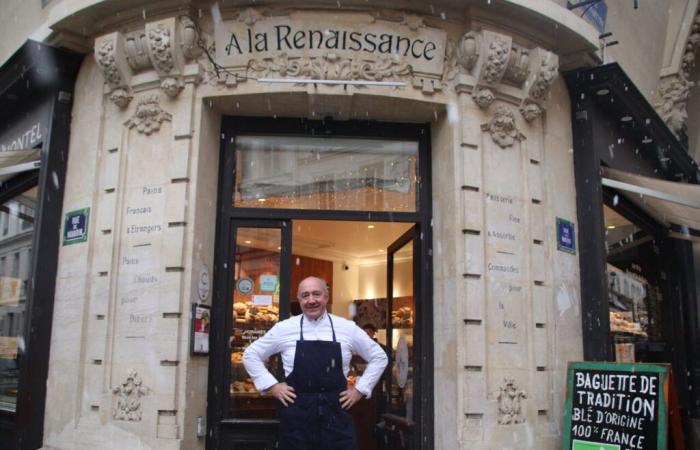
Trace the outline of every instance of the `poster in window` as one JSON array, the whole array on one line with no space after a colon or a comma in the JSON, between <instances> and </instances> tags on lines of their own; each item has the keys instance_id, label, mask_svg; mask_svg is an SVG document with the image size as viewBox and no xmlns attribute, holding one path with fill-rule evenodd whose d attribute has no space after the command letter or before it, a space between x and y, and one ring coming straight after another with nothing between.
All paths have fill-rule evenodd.
<instances>
[{"instance_id":1,"label":"poster in window","mask_svg":"<svg viewBox=\"0 0 700 450\"><path fill-rule=\"evenodd\" d=\"M207 355L209 354L209 341L211 317L210 315L211 311L209 305L195 304L193 306L192 323L192 354Z\"/></svg>"}]
</instances>

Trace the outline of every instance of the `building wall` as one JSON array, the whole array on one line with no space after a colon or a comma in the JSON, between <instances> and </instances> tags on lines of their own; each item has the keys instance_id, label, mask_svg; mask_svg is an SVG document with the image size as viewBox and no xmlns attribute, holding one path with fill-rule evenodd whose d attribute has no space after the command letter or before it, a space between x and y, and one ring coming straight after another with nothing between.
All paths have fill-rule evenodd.
<instances>
[{"instance_id":1,"label":"building wall","mask_svg":"<svg viewBox=\"0 0 700 450\"><path fill-rule=\"evenodd\" d=\"M415 2L405 2L406 11L419 11L418 17L401 11L348 10L298 13L317 23L385 21L388 28L404 26L445 30L451 45L442 79L394 74L384 78L406 80L406 88L274 85L217 76L206 56L175 51L177 79L183 89L172 97L159 86L169 78L145 61L138 70L131 69L122 49L113 49L119 83L104 82L111 67L87 57L76 84L64 212L89 206L92 216L88 243L61 247L54 313L45 433L45 449L202 449L205 441L195 436L197 417L206 417L207 359L189 355L190 304L199 300L196 283L204 267L213 274L221 117L226 114L317 118L327 112L339 119L366 119L430 123L433 202L433 262L435 449L560 448L567 361L582 359L578 256L556 250L555 217L576 221L570 114L567 90L555 70L543 97L534 98L531 89L541 69L558 57L555 41L504 15L497 18L440 1L434 14ZM654 90L663 57L663 42L643 39L645 34L665 32L665 2L643 2L639 11L631 11L631 2L609 2L608 24L622 44L609 50L608 57L619 61L646 95ZM174 8L142 17L140 6L119 18L95 20L101 1L86 7L69 0L50 2L57 29L65 33L65 20L93 21L80 38L98 51L104 42L160 24L181 34ZM0 59L5 60L46 17L35 2L14 3L2 21L17 16L0 48ZM507 42L503 51L527 51L530 59L513 57L506 65L513 71L490 82L485 79L496 42ZM195 2L191 13L208 44L212 42L216 14ZM511 387L522 393L523 416L509 417L499 406L499 394ZM129 416L120 405L120 392L129 387L140 389L138 415ZM241 20L257 20L267 9L242 10ZM361 269L348 274L348 293L354 283L363 288ZM525 81L514 75L518 66L532 75ZM230 20L240 11L223 9L223 17ZM477 36L477 52L470 52L470 36ZM271 9L285 17L289 9ZM188 42L183 33L173 41ZM149 109L160 113L147 119Z\"/></svg>"}]
</instances>

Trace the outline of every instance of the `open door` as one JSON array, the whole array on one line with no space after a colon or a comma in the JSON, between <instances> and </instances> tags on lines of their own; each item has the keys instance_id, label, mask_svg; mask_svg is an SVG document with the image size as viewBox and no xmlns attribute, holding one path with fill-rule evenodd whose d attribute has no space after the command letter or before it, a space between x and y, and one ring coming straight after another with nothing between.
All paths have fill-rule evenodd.
<instances>
[{"instance_id":1,"label":"open door","mask_svg":"<svg viewBox=\"0 0 700 450\"><path fill-rule=\"evenodd\" d=\"M387 248L387 347L389 351L390 370L385 374L386 391L385 412L380 416L381 420L378 426L380 433L380 448L388 450L398 450L418 448L416 441L416 425L419 421L418 390L419 385L416 381L419 373L418 360L420 342L416 328L419 301L415 296L420 292L418 284L419 274L416 255L420 255L418 232L417 226L414 226Z\"/></svg>"}]
</instances>

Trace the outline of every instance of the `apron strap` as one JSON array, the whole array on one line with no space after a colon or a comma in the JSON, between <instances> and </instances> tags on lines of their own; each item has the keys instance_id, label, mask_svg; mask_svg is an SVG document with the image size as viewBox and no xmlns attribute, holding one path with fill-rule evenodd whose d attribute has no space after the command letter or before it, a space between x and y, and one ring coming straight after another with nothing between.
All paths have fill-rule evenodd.
<instances>
[{"instance_id":1,"label":"apron strap","mask_svg":"<svg viewBox=\"0 0 700 450\"><path fill-rule=\"evenodd\" d=\"M334 329L333 323L329 313L326 312L327 315L331 326L333 342L336 342L336 335ZM302 314L300 322L300 341L304 341L303 332L303 326L304 314Z\"/></svg>"}]
</instances>

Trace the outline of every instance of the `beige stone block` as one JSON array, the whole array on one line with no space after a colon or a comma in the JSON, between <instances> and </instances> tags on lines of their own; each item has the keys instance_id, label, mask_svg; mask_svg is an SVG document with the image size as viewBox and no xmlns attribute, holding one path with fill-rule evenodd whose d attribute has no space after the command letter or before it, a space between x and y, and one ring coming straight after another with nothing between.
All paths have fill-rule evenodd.
<instances>
[{"instance_id":1,"label":"beige stone block","mask_svg":"<svg viewBox=\"0 0 700 450\"><path fill-rule=\"evenodd\" d=\"M157 322L157 344L159 361L178 361L179 335L179 325L180 317L164 317L160 313ZM187 321L187 316L182 319Z\"/></svg>"},{"instance_id":2,"label":"beige stone block","mask_svg":"<svg viewBox=\"0 0 700 450\"><path fill-rule=\"evenodd\" d=\"M102 273L109 273L111 269L113 248L113 239L114 233L106 235L102 234L97 235L95 239L95 247L93 257L93 273L97 274Z\"/></svg>"},{"instance_id":3,"label":"beige stone block","mask_svg":"<svg viewBox=\"0 0 700 450\"><path fill-rule=\"evenodd\" d=\"M485 362L485 326L482 324L472 324L468 323L464 325L465 327L465 366L480 367L484 368Z\"/></svg>"},{"instance_id":4,"label":"beige stone block","mask_svg":"<svg viewBox=\"0 0 700 450\"><path fill-rule=\"evenodd\" d=\"M476 235L464 234L465 250L465 273L471 275L483 275L484 271L484 241L481 235Z\"/></svg>"},{"instance_id":5,"label":"beige stone block","mask_svg":"<svg viewBox=\"0 0 700 450\"><path fill-rule=\"evenodd\" d=\"M86 345L87 362L89 363L96 360L103 361L105 360L105 355L107 335L107 321L105 317L100 319L92 315L87 319L88 323L88 333Z\"/></svg>"},{"instance_id":6,"label":"beige stone block","mask_svg":"<svg viewBox=\"0 0 700 450\"><path fill-rule=\"evenodd\" d=\"M115 151L115 152L107 151L103 153L103 157L101 162L102 166L100 181L100 187L102 191L104 191L116 189L119 181L120 153Z\"/></svg>"},{"instance_id":7,"label":"beige stone block","mask_svg":"<svg viewBox=\"0 0 700 450\"><path fill-rule=\"evenodd\" d=\"M482 193L477 191L462 190L462 196L464 204L464 211L463 228L473 230L482 230L484 221L483 212L484 209Z\"/></svg>"},{"instance_id":8,"label":"beige stone block","mask_svg":"<svg viewBox=\"0 0 700 450\"><path fill-rule=\"evenodd\" d=\"M186 222L187 200L188 183L182 182L177 183L172 183L167 186L165 219L167 223L182 223Z\"/></svg>"},{"instance_id":9,"label":"beige stone block","mask_svg":"<svg viewBox=\"0 0 700 450\"><path fill-rule=\"evenodd\" d=\"M114 232L115 223L116 203L117 196L115 191L101 194L100 197L100 201L98 206L97 223L97 233L103 233L108 230Z\"/></svg>"},{"instance_id":10,"label":"beige stone block","mask_svg":"<svg viewBox=\"0 0 700 450\"><path fill-rule=\"evenodd\" d=\"M168 177L170 180L188 178L190 152L192 143L192 139L180 139L175 141L174 141L170 147L170 152L168 160Z\"/></svg>"},{"instance_id":11,"label":"beige stone block","mask_svg":"<svg viewBox=\"0 0 700 450\"><path fill-rule=\"evenodd\" d=\"M158 439L177 439L178 437L179 428L177 422L177 415L175 411L158 411L157 434Z\"/></svg>"},{"instance_id":12,"label":"beige stone block","mask_svg":"<svg viewBox=\"0 0 700 450\"><path fill-rule=\"evenodd\" d=\"M546 266L545 249L544 245L533 244L530 245L531 257L531 274L532 280L540 282L545 282L547 278L546 275Z\"/></svg>"},{"instance_id":13,"label":"beige stone block","mask_svg":"<svg viewBox=\"0 0 700 450\"><path fill-rule=\"evenodd\" d=\"M478 371L467 370L464 374L464 385L465 389L464 398L464 413L468 415L476 415L483 414L487 408L487 394L486 387L485 374L484 370Z\"/></svg>"},{"instance_id":14,"label":"beige stone block","mask_svg":"<svg viewBox=\"0 0 700 450\"><path fill-rule=\"evenodd\" d=\"M551 383L551 373L548 369L543 371L537 371L534 386L535 391L533 397L535 409L539 411L545 410L551 413L551 403L550 401L552 388Z\"/></svg>"},{"instance_id":15,"label":"beige stone block","mask_svg":"<svg viewBox=\"0 0 700 450\"><path fill-rule=\"evenodd\" d=\"M85 364L85 385L79 388L83 389L86 396L84 404L84 410L90 410L92 406L101 406L102 400L102 395L104 379L104 366L100 364L96 364L92 361L87 361Z\"/></svg>"},{"instance_id":16,"label":"beige stone block","mask_svg":"<svg viewBox=\"0 0 700 450\"><path fill-rule=\"evenodd\" d=\"M161 277L161 290L159 296L159 311L166 314L177 313L182 313L182 306L181 298L182 294L181 290L182 280L184 272L178 271L169 271L163 273Z\"/></svg>"},{"instance_id":17,"label":"beige stone block","mask_svg":"<svg viewBox=\"0 0 700 450\"><path fill-rule=\"evenodd\" d=\"M463 282L465 287L465 301L466 305L465 310L466 314L465 319L471 320L484 321L484 305L485 301L484 284L484 278L465 278Z\"/></svg>"},{"instance_id":18,"label":"beige stone block","mask_svg":"<svg viewBox=\"0 0 700 450\"><path fill-rule=\"evenodd\" d=\"M544 195L544 180L540 164L534 164L530 163L528 169L528 184L530 196L533 200L543 201Z\"/></svg>"},{"instance_id":19,"label":"beige stone block","mask_svg":"<svg viewBox=\"0 0 700 450\"><path fill-rule=\"evenodd\" d=\"M535 363L537 367L543 367L547 368L549 363L549 359L548 357L549 353L548 349L547 328L538 328L536 327L534 331L534 348L536 349L535 354Z\"/></svg>"},{"instance_id":20,"label":"beige stone block","mask_svg":"<svg viewBox=\"0 0 700 450\"><path fill-rule=\"evenodd\" d=\"M118 114L113 107L107 109L114 112L107 114L105 120L103 144L102 148L103 154L103 158L108 154L118 155L121 150L121 143L124 129Z\"/></svg>"},{"instance_id":21,"label":"beige stone block","mask_svg":"<svg viewBox=\"0 0 700 450\"><path fill-rule=\"evenodd\" d=\"M165 231L164 236L162 258L165 267L168 268L183 267L183 249L186 226L168 226Z\"/></svg>"},{"instance_id":22,"label":"beige stone block","mask_svg":"<svg viewBox=\"0 0 700 450\"><path fill-rule=\"evenodd\" d=\"M531 204L530 211L530 231L532 239L537 241L544 242L545 238L544 221L544 207L540 204Z\"/></svg>"},{"instance_id":23,"label":"beige stone block","mask_svg":"<svg viewBox=\"0 0 700 450\"><path fill-rule=\"evenodd\" d=\"M532 300L533 308L533 315L535 323L540 324L546 324L548 321L547 309L548 289L546 286L538 285L533 285L532 290L533 302Z\"/></svg>"},{"instance_id":24,"label":"beige stone block","mask_svg":"<svg viewBox=\"0 0 700 450\"><path fill-rule=\"evenodd\" d=\"M466 110L463 114L463 119L461 123L461 146L466 148L477 149L482 138L481 123L483 119L481 119L481 114L477 112L470 113ZM466 101L473 109L474 105L470 98Z\"/></svg>"},{"instance_id":25,"label":"beige stone block","mask_svg":"<svg viewBox=\"0 0 700 450\"><path fill-rule=\"evenodd\" d=\"M538 125L533 128L532 132L527 134L527 139L521 143L526 148L527 154L530 160L542 163L542 145L543 147L542 139L542 135L541 120L537 119L534 123Z\"/></svg>"},{"instance_id":26,"label":"beige stone block","mask_svg":"<svg viewBox=\"0 0 700 450\"><path fill-rule=\"evenodd\" d=\"M184 86L177 99L177 103L173 111L173 115L172 119L173 123L173 134L175 139L187 138L192 137L193 131L192 119L194 96L194 85L189 83Z\"/></svg>"},{"instance_id":27,"label":"beige stone block","mask_svg":"<svg viewBox=\"0 0 700 450\"><path fill-rule=\"evenodd\" d=\"M177 375L177 365L159 365L154 371L155 381L154 388L156 399L156 410L176 410Z\"/></svg>"},{"instance_id":28,"label":"beige stone block","mask_svg":"<svg viewBox=\"0 0 700 450\"><path fill-rule=\"evenodd\" d=\"M482 155L479 149L467 147L461 149L462 161L462 185L472 187L481 188L482 184Z\"/></svg>"}]
</instances>

